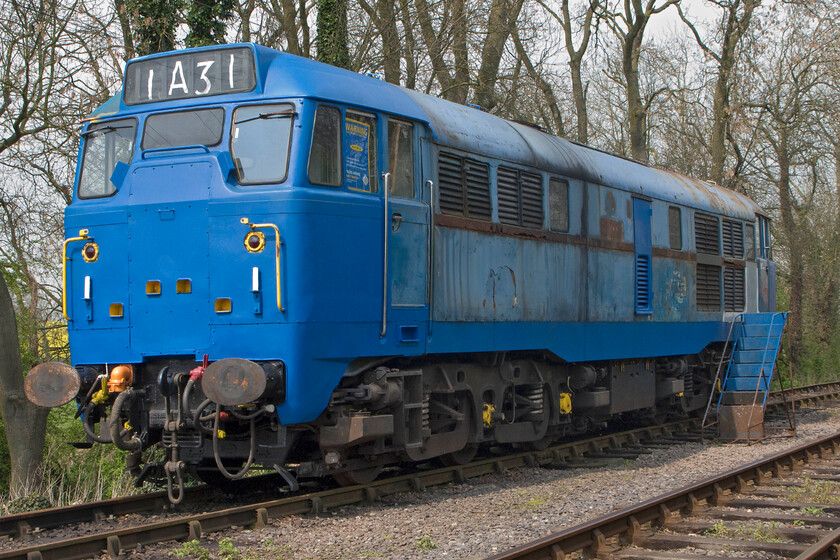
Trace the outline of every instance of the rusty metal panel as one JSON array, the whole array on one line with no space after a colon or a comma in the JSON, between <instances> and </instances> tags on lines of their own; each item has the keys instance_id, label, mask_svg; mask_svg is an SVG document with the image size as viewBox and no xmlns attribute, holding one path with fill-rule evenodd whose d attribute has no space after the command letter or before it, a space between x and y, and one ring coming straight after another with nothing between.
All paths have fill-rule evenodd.
<instances>
[{"instance_id":1,"label":"rusty metal panel","mask_svg":"<svg viewBox=\"0 0 840 560\"><path fill-rule=\"evenodd\" d=\"M588 321L595 322L633 321L635 317L634 294L634 254L630 252L616 252L609 250L592 249L589 253L587 296L589 300L588 308L589 312Z\"/></svg>"},{"instance_id":2,"label":"rusty metal panel","mask_svg":"<svg viewBox=\"0 0 840 560\"><path fill-rule=\"evenodd\" d=\"M534 321L577 322L583 319L583 301L576 296L582 292L584 279L584 246L485 234L461 229L437 227L435 234L435 294L434 319L440 321Z\"/></svg>"},{"instance_id":3,"label":"rusty metal panel","mask_svg":"<svg viewBox=\"0 0 840 560\"><path fill-rule=\"evenodd\" d=\"M764 413L760 403L755 405L751 404L735 404L721 405L718 410L719 438L726 440L749 439L756 440L764 437Z\"/></svg>"}]
</instances>

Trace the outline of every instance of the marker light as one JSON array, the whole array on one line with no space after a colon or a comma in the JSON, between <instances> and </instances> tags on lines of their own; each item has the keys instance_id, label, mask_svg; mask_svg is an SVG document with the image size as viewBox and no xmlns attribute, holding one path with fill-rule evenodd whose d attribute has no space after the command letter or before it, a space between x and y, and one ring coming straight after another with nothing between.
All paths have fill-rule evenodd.
<instances>
[{"instance_id":1,"label":"marker light","mask_svg":"<svg viewBox=\"0 0 840 560\"><path fill-rule=\"evenodd\" d=\"M249 252L256 253L261 252L265 246L265 235L259 231L251 231L246 236L244 242L246 248Z\"/></svg>"},{"instance_id":2,"label":"marker light","mask_svg":"<svg viewBox=\"0 0 840 560\"><path fill-rule=\"evenodd\" d=\"M161 295L161 282L156 280L151 280L146 283L146 294L152 296Z\"/></svg>"},{"instance_id":3,"label":"marker light","mask_svg":"<svg viewBox=\"0 0 840 560\"><path fill-rule=\"evenodd\" d=\"M176 293L181 294L187 294L191 293L191 279L178 279L176 282Z\"/></svg>"},{"instance_id":4,"label":"marker light","mask_svg":"<svg viewBox=\"0 0 840 560\"><path fill-rule=\"evenodd\" d=\"M95 262L98 258L99 253L99 249L98 245L94 242L89 242L83 247L82 254L83 258L85 262Z\"/></svg>"}]
</instances>

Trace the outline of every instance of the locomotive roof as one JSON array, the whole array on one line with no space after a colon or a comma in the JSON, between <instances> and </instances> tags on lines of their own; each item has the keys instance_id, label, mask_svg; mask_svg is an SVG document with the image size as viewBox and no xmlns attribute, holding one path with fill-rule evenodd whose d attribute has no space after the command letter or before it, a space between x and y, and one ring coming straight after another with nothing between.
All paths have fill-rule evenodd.
<instances>
[{"instance_id":1,"label":"locomotive roof","mask_svg":"<svg viewBox=\"0 0 840 560\"><path fill-rule=\"evenodd\" d=\"M533 127L508 121L485 112L391 84L377 79L258 45L242 44L254 50L263 94L266 98L286 97L317 98L376 110L428 123L438 143L452 148L543 170L563 176L614 187L637 194L699 209L753 220L756 213L764 214L761 208L745 196L728 189L662 169L649 166L547 134ZM94 119L115 114L119 103L119 113L143 112L162 107L160 103L131 107L125 106L117 94L88 118ZM243 97L239 95L189 100L182 105L215 104Z\"/></svg>"}]
</instances>

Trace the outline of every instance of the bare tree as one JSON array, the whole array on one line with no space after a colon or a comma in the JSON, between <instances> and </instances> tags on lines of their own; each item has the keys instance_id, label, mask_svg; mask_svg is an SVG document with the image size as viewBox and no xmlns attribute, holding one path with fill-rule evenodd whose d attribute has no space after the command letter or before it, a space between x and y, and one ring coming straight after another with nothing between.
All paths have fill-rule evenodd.
<instances>
[{"instance_id":1,"label":"bare tree","mask_svg":"<svg viewBox=\"0 0 840 560\"><path fill-rule=\"evenodd\" d=\"M649 159L647 131L647 114L654 96L645 101L641 93L639 64L645 30L652 17L662 12L671 6L676 4L681 0L644 0L625 0L621 2L617 1L605 4L601 12L605 22L620 43L623 79L626 92L627 114L631 156L640 161L647 163Z\"/></svg>"},{"instance_id":2,"label":"bare tree","mask_svg":"<svg viewBox=\"0 0 840 560\"><path fill-rule=\"evenodd\" d=\"M726 142L730 113L730 100L733 81L732 76L737 60L738 49L742 39L748 30L755 10L762 0L708 0L723 9L720 27L721 38L718 51L712 50L701 37L696 27L687 17L679 4L676 5L681 18L691 31L703 52L716 61L718 67L714 93L712 130L710 147L711 157L710 179L719 184L723 184L725 177Z\"/></svg>"},{"instance_id":3,"label":"bare tree","mask_svg":"<svg viewBox=\"0 0 840 560\"><path fill-rule=\"evenodd\" d=\"M57 112L52 100L73 87L75 70L69 45L73 43L70 27L77 4L63 4L58 0L42 0L23 5L14 0L0 15L0 41L4 46L0 68L0 161L5 163L22 144L49 132ZM0 290L0 406L6 431L14 436L8 438L12 465L12 488L20 488L25 484L30 473L37 473L41 463L47 413L38 409L24 397L22 375L14 308L4 278ZM34 273L27 271L28 281L34 282ZM6 240L6 246L15 246L14 238ZM9 204L8 199L4 197L3 204ZM78 49L77 43L71 50Z\"/></svg>"},{"instance_id":4,"label":"bare tree","mask_svg":"<svg viewBox=\"0 0 840 560\"><path fill-rule=\"evenodd\" d=\"M809 272L806 265L809 231L805 218L814 198L814 181L806 178L812 174L815 145L814 131L823 111L819 95L820 89L827 84L825 46L831 34L829 22L809 21L802 10L791 9L783 20L780 35L762 49L758 59L752 59L753 80L758 84L748 105L754 114L754 124L764 144L753 162L757 175L775 187L780 217L777 238L786 250L782 257L789 301L788 334L790 341L792 363L798 367L804 350L803 338L805 322L804 296Z\"/></svg>"},{"instance_id":5,"label":"bare tree","mask_svg":"<svg viewBox=\"0 0 840 560\"><path fill-rule=\"evenodd\" d=\"M576 141L586 144L589 140L588 127L589 123L586 100L586 89L582 75L582 62L587 51L592 34L597 28L597 20L596 16L600 0L591 0L583 14L579 32L581 36L579 46L575 48L575 35L574 22L569 9L569 0L561 0L561 14L559 15L542 0L537 0L540 5L562 26L565 48L569 58L568 62L571 72L572 91L576 114L577 124Z\"/></svg>"}]
</instances>

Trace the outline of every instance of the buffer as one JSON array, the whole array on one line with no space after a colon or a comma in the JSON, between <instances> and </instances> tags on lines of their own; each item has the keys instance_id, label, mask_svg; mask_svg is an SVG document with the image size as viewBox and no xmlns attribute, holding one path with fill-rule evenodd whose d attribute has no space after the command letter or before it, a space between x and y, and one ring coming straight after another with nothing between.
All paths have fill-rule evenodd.
<instances>
[{"instance_id":1,"label":"buffer","mask_svg":"<svg viewBox=\"0 0 840 560\"><path fill-rule=\"evenodd\" d=\"M750 441L764 438L764 413L786 320L787 313L773 313L746 313L737 315L731 322L729 333L716 375L714 385L719 391L714 411L718 426L718 437L729 440L745 439ZM714 425L709 420L715 394L712 390L703 421L703 428ZM720 374L730 346L729 358L725 373Z\"/></svg>"}]
</instances>

